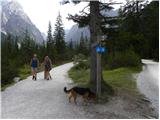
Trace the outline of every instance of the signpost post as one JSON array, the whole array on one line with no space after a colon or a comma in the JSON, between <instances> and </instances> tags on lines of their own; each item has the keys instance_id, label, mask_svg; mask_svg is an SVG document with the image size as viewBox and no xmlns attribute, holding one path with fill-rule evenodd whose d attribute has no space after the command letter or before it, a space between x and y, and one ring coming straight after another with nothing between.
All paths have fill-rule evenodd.
<instances>
[{"instance_id":1,"label":"signpost post","mask_svg":"<svg viewBox=\"0 0 160 120\"><path fill-rule=\"evenodd\" d=\"M97 92L98 98L101 94L101 54L97 52Z\"/></svg>"},{"instance_id":2,"label":"signpost post","mask_svg":"<svg viewBox=\"0 0 160 120\"><path fill-rule=\"evenodd\" d=\"M105 47L101 47L101 43L99 46L98 44L96 48L97 56L97 84L96 93L98 97L101 95L101 80L102 82L101 78L102 79L101 73L102 75L101 61L101 55L104 51L105 53Z\"/></svg>"}]
</instances>

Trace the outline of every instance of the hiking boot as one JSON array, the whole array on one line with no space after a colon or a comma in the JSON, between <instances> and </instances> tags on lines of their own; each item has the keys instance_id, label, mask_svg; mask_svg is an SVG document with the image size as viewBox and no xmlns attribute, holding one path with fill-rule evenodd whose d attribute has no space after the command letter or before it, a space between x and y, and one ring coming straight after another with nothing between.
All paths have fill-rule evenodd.
<instances>
[{"instance_id":1,"label":"hiking boot","mask_svg":"<svg viewBox=\"0 0 160 120\"><path fill-rule=\"evenodd\" d=\"M37 80L36 76L35 78L35 82Z\"/></svg>"},{"instance_id":2,"label":"hiking boot","mask_svg":"<svg viewBox=\"0 0 160 120\"><path fill-rule=\"evenodd\" d=\"M32 80L34 80L34 76L33 75Z\"/></svg>"}]
</instances>

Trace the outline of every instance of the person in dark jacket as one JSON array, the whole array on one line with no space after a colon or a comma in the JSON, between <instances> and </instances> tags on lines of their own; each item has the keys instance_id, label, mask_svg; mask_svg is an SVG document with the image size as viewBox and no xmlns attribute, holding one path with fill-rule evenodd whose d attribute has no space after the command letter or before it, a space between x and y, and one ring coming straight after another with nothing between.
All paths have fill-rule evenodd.
<instances>
[{"instance_id":1,"label":"person in dark jacket","mask_svg":"<svg viewBox=\"0 0 160 120\"><path fill-rule=\"evenodd\" d=\"M37 69L39 65L39 61L36 54L34 54L32 59L31 60L30 64L31 66L32 76L32 80L37 80Z\"/></svg>"},{"instance_id":2,"label":"person in dark jacket","mask_svg":"<svg viewBox=\"0 0 160 120\"><path fill-rule=\"evenodd\" d=\"M51 74L50 76L50 71L52 68L52 63L51 59L47 56L45 56L44 63L44 69L45 67L44 74L44 79L48 79L46 80L52 79Z\"/></svg>"}]
</instances>

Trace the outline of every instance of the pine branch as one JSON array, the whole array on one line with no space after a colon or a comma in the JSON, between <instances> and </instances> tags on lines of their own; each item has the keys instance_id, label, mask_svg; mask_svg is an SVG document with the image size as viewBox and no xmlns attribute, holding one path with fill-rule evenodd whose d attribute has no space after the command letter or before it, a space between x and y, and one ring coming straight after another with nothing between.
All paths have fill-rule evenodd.
<instances>
[{"instance_id":1,"label":"pine branch","mask_svg":"<svg viewBox=\"0 0 160 120\"><path fill-rule=\"evenodd\" d=\"M89 24L90 16L91 15L85 16L81 16L77 14L73 16L74 15L69 14L68 15L67 19L69 20L73 20L75 22L79 24L79 27L83 27Z\"/></svg>"},{"instance_id":2,"label":"pine branch","mask_svg":"<svg viewBox=\"0 0 160 120\"><path fill-rule=\"evenodd\" d=\"M113 9L113 7L109 5L122 4L122 2L120 3L117 2L105 3L100 2L99 6L100 4L100 10L105 10L105 9L109 10Z\"/></svg>"},{"instance_id":3,"label":"pine branch","mask_svg":"<svg viewBox=\"0 0 160 120\"><path fill-rule=\"evenodd\" d=\"M86 7L84 7L82 11L79 12L82 13L83 13L86 8L89 7L90 4L89 3Z\"/></svg>"}]
</instances>

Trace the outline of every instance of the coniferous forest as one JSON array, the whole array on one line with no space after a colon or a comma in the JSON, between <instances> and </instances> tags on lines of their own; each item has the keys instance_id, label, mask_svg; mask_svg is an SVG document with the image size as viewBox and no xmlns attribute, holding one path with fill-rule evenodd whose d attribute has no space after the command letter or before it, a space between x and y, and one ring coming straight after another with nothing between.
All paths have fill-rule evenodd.
<instances>
[{"instance_id":1,"label":"coniferous forest","mask_svg":"<svg viewBox=\"0 0 160 120\"><path fill-rule=\"evenodd\" d=\"M119 9L119 16L114 18L109 18L101 22L101 30L106 36L104 45L107 49L106 53L103 54L103 64L107 66L108 69L112 69L120 67L137 66L141 64L141 59L153 59L159 61L159 1L153 1L149 3L142 3L139 1L135 2L131 2L127 2L127 4ZM66 61L73 61L74 56L78 54L82 54L86 57L90 57L90 40L84 38L82 32L81 38L79 43L75 45L72 40L69 43L65 42L65 32L62 19L60 13L59 13L56 20L56 25L52 26L51 22L49 22L46 40L41 43L35 42L35 40L30 36L30 32L26 29L25 33L20 36L15 36L9 33L5 34L1 33L1 82L2 86L9 84L13 82L13 78L19 76L21 69L26 68L23 66L29 66L32 57L34 53L36 53L41 63L42 63L45 56L48 55L51 59L54 64L58 64L62 63ZM85 19L80 22L80 27L87 23L87 19ZM103 28L104 24L108 24L113 27L107 29ZM74 20L74 16L68 16L73 20ZM111 7L107 9L112 9Z\"/></svg>"}]
</instances>

